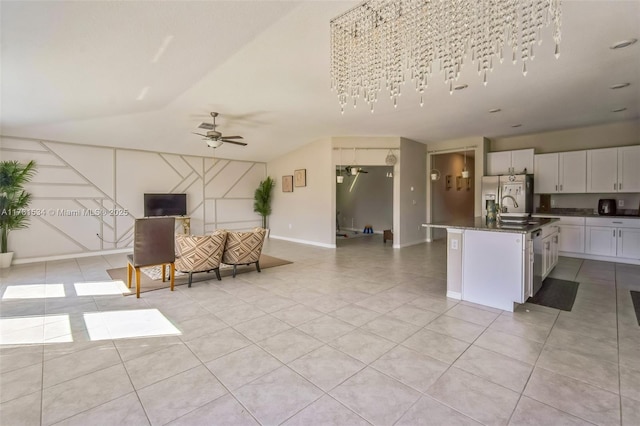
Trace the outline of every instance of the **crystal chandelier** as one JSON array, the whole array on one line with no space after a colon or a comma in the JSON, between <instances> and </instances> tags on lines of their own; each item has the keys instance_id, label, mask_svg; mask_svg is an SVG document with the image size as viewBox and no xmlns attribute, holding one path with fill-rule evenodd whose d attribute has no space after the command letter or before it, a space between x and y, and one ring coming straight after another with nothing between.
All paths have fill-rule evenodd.
<instances>
[{"instance_id":1,"label":"crystal chandelier","mask_svg":"<svg viewBox=\"0 0 640 426\"><path fill-rule=\"evenodd\" d=\"M555 42L555 56L559 56L559 45L561 34L561 0L368 0L330 21L331 45L331 86L337 93L342 112L350 97L354 106L361 96L373 111L382 87L387 89L395 107L405 81L408 77L413 83L423 106L423 93L434 74L434 68L438 67L451 92L463 65L468 61L474 63L485 85L487 84L487 71L492 71L496 59L502 63L505 58L516 63L519 58L523 64L523 74L527 74L527 62L534 58L534 44L541 44L540 32L543 27L553 25L553 38Z\"/></svg>"}]
</instances>

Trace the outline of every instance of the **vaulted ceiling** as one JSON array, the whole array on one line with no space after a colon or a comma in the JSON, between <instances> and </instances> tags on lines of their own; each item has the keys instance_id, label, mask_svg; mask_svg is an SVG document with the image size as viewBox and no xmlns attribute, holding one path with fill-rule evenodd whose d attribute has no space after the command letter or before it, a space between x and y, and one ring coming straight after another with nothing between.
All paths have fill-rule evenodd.
<instances>
[{"instance_id":1,"label":"vaulted ceiling","mask_svg":"<svg viewBox=\"0 0 640 426\"><path fill-rule=\"evenodd\" d=\"M624 50L609 49L615 41L640 37L640 1L563 1L561 56L555 60L550 31L543 31L543 44L537 48L535 60L529 64L526 78L521 71L521 63L496 65L486 88L471 65L463 69L459 82L470 87L451 96L446 84L432 83L426 93L423 108L408 82L396 110L383 94L373 115L364 104L341 115L335 93L329 90L329 20L358 3L345 1L1 1L1 135L211 156L212 152L199 137L191 134L201 121L210 121L209 111L220 111L219 128L224 134L243 134L248 147L224 145L216 150L217 157L267 161L316 139L329 136L364 135L377 136L398 135L425 143L468 136L500 137L635 119L640 116L640 42ZM611 84L630 82L631 86L612 91ZM614 113L610 110L626 106L626 111ZM501 113L489 114L491 108L501 108Z\"/></svg>"}]
</instances>

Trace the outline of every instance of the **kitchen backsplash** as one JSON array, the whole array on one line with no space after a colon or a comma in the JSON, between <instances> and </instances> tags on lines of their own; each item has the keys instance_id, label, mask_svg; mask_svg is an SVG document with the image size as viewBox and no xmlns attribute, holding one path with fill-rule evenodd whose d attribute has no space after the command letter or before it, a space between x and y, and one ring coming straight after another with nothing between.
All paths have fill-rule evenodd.
<instances>
[{"instance_id":1,"label":"kitchen backsplash","mask_svg":"<svg viewBox=\"0 0 640 426\"><path fill-rule=\"evenodd\" d=\"M587 194L550 194L550 208L559 212L564 208L571 211L584 210L585 213L590 213L597 212L598 202L601 199L616 199L617 210L626 214L632 214L636 213L640 207L640 193L604 193L600 194L592 193ZM537 211L540 207L540 195L535 195L534 202ZM620 200L625 204L622 206L618 205Z\"/></svg>"}]
</instances>

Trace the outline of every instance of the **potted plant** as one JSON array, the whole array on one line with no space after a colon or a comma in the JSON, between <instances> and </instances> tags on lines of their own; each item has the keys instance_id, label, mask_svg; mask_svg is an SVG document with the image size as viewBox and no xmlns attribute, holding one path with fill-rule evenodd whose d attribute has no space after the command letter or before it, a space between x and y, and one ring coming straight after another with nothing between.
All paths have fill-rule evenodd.
<instances>
[{"instance_id":1,"label":"potted plant","mask_svg":"<svg viewBox=\"0 0 640 426\"><path fill-rule=\"evenodd\" d=\"M36 164L33 160L26 164L19 163L18 161L4 161L0 162L0 267L3 268L10 266L13 255L13 252L8 252L8 235L11 230L26 228L28 224L29 215L27 209L31 199L31 194L24 190L24 185L31 180L35 173Z\"/></svg>"},{"instance_id":2,"label":"potted plant","mask_svg":"<svg viewBox=\"0 0 640 426\"><path fill-rule=\"evenodd\" d=\"M255 191L254 196L254 212L256 212L262 216L262 227L267 229L267 218L271 213L271 202L272 190L275 184L275 182L271 177L267 177L265 180L261 181L258 187Z\"/></svg>"}]
</instances>

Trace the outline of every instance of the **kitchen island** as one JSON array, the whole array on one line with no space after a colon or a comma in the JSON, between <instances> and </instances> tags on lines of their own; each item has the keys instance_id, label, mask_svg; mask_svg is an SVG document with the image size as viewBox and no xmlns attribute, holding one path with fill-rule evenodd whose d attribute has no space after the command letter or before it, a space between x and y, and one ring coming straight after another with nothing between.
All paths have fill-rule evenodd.
<instances>
[{"instance_id":1,"label":"kitchen island","mask_svg":"<svg viewBox=\"0 0 640 426\"><path fill-rule=\"evenodd\" d=\"M538 290L544 277L551 271L557 262L557 250L558 242L557 227L553 225L558 219L535 218L524 225L518 225L496 222L487 223L484 217L477 217L473 219L422 224L423 227L442 228L447 229L447 296L507 311L513 311L516 304L523 303Z\"/></svg>"}]
</instances>

